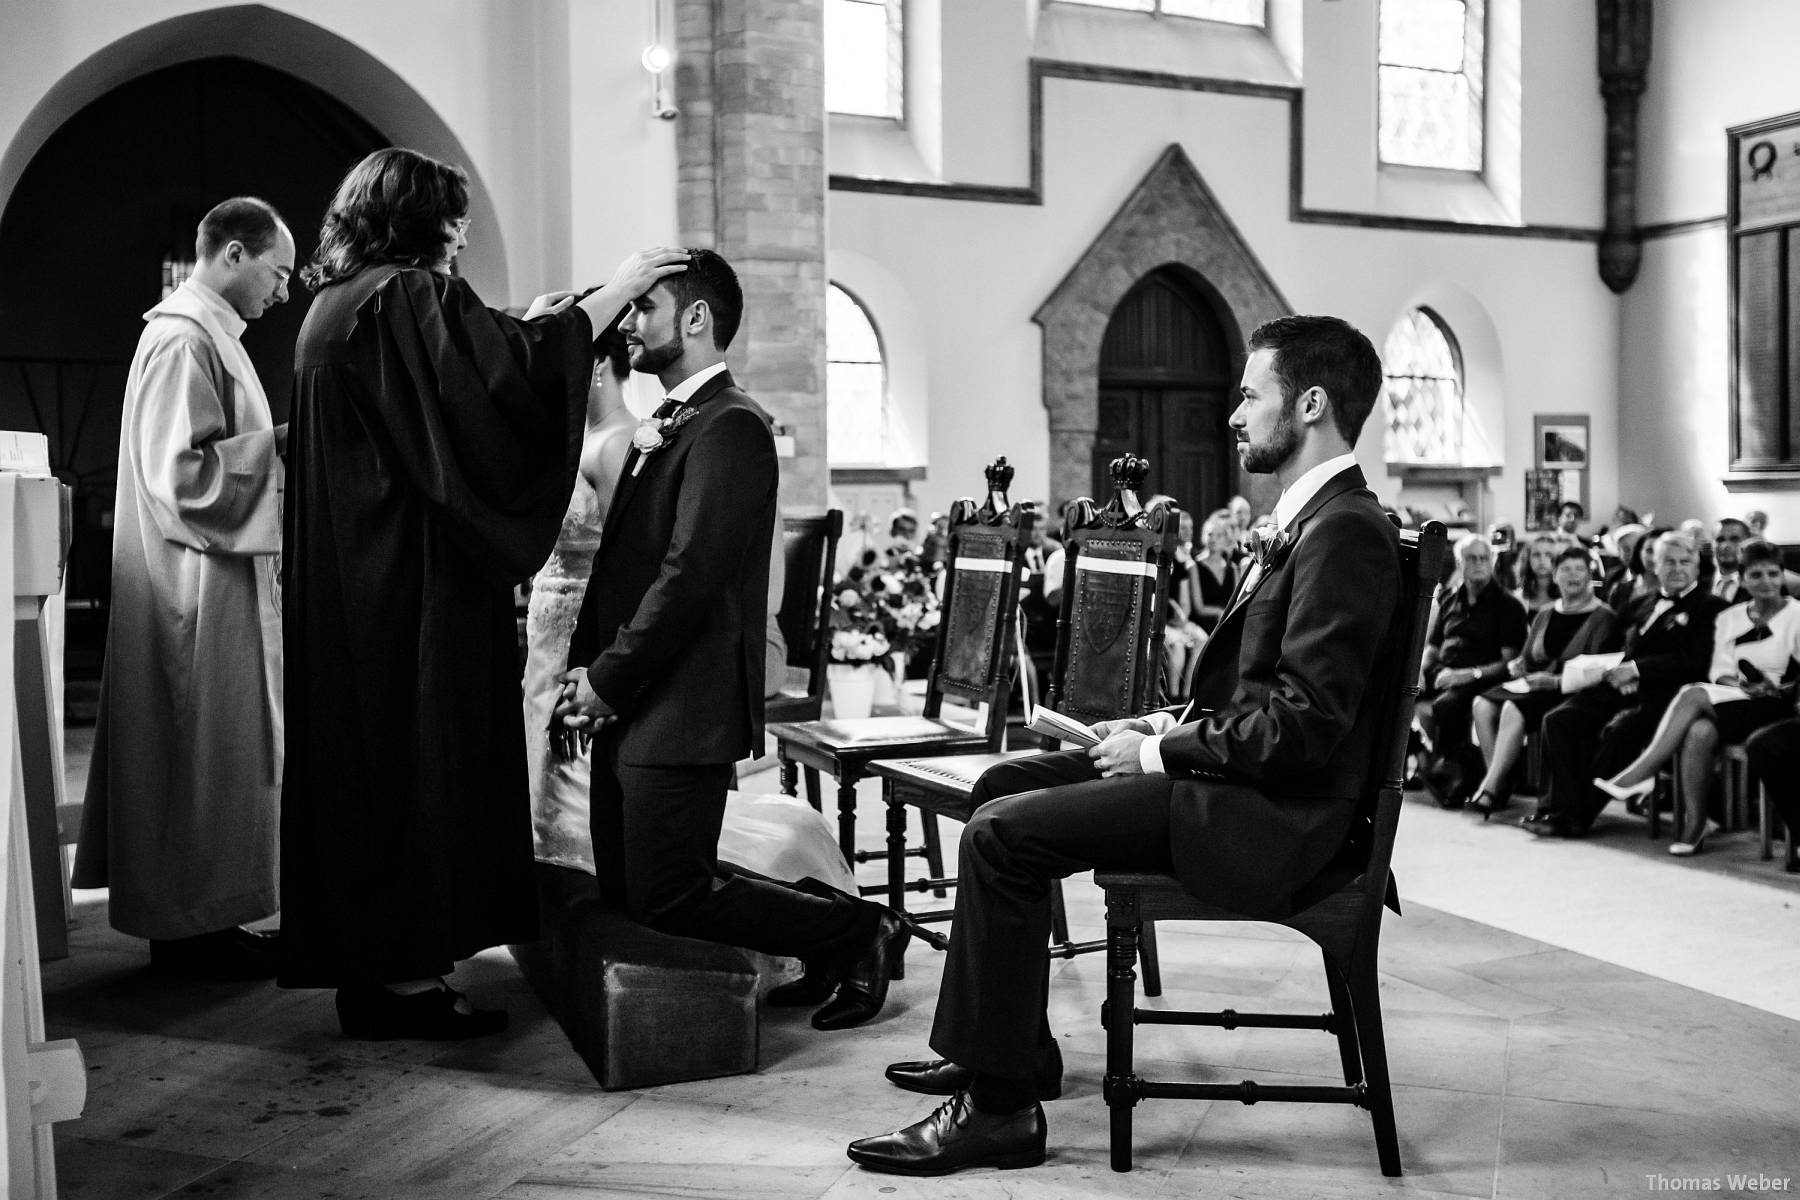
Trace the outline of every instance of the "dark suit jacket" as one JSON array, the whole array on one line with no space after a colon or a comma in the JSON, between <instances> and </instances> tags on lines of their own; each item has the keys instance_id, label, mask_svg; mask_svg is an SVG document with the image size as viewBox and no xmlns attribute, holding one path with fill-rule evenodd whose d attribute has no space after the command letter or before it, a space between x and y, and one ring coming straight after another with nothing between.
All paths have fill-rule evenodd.
<instances>
[{"instance_id":1,"label":"dark suit jacket","mask_svg":"<svg viewBox=\"0 0 1800 1200\"><path fill-rule=\"evenodd\" d=\"M638 765L695 765L733 762L761 749L768 572L779 470L768 416L724 372L707 381L690 401L696 411L666 446L646 456L630 450L613 497L570 652L570 665L586 667L597 695L623 715L616 731L622 761Z\"/></svg>"},{"instance_id":2,"label":"dark suit jacket","mask_svg":"<svg viewBox=\"0 0 1800 1200\"><path fill-rule=\"evenodd\" d=\"M1664 707L1683 684L1704 680L1712 658L1714 626L1718 612L1728 605L1710 593L1705 584L1696 584L1647 630L1642 628L1660 597L1656 591L1633 602L1620 619L1626 630L1623 648L1625 661L1635 662L1641 677L1637 693L1623 699L1626 704L1641 707Z\"/></svg>"},{"instance_id":3,"label":"dark suit jacket","mask_svg":"<svg viewBox=\"0 0 1800 1200\"><path fill-rule=\"evenodd\" d=\"M1294 541L1226 612L1203 650L1194 678L1194 712L1212 711L1168 733L1160 744L1164 765L1175 780L1170 839L1176 873L1197 896L1250 915L1284 915L1295 890L1316 876L1344 846L1373 756L1381 689L1393 687L1391 664L1401 629L1398 533L1354 466L1330 479L1293 522Z\"/></svg>"}]
</instances>

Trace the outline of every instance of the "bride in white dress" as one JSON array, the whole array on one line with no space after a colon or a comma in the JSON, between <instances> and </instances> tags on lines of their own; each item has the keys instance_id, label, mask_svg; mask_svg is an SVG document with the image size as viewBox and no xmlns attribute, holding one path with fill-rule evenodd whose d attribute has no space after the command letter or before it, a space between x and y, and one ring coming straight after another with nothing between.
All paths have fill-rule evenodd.
<instances>
[{"instance_id":1,"label":"bride in white dress","mask_svg":"<svg viewBox=\"0 0 1800 1200\"><path fill-rule=\"evenodd\" d=\"M629 372L622 339L609 330L590 391L587 424L575 487L554 551L532 581L526 624L527 659L524 671L523 716L527 747L535 854L538 860L595 874L589 815L589 762L586 753L567 761L549 753L548 725L560 688L557 677L567 670L568 649L583 600L604 520L637 420L625 404L623 382ZM839 850L833 826L803 801L786 795L734 792L729 795L717 857L773 878L795 882L808 876L855 896L856 883Z\"/></svg>"}]
</instances>

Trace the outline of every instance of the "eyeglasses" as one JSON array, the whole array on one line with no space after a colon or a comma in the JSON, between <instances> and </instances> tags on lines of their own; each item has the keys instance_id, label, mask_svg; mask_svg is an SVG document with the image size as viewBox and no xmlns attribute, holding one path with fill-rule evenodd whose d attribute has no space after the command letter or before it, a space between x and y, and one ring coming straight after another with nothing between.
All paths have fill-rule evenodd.
<instances>
[{"instance_id":1,"label":"eyeglasses","mask_svg":"<svg viewBox=\"0 0 1800 1200\"><path fill-rule=\"evenodd\" d=\"M454 220L452 224L458 235L465 235L472 224L472 217L465 216Z\"/></svg>"}]
</instances>

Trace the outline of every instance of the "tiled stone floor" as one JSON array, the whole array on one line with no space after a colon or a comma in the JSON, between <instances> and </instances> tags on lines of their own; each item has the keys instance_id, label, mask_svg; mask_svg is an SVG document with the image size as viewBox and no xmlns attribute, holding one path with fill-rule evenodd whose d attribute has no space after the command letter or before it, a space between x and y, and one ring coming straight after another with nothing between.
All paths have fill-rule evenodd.
<instances>
[{"instance_id":1,"label":"tiled stone floor","mask_svg":"<svg viewBox=\"0 0 1800 1200\"><path fill-rule=\"evenodd\" d=\"M1378 1173L1366 1115L1344 1107L1150 1101L1137 1108L1136 1170L1109 1170L1098 1008L1105 972L1095 954L1056 965L1052 1014L1067 1060L1064 1098L1048 1106L1053 1155L1042 1169L915 1180L866 1174L843 1158L846 1141L916 1120L934 1103L883 1083L885 1063L924 1054L941 959L915 946L886 1013L861 1030L819 1035L800 1010L764 1010L760 1070L752 1075L611 1094L599 1091L502 951L482 955L459 976L479 1002L510 1009L512 1029L472 1045L350 1043L337 1037L329 993L284 992L267 985L172 985L149 977L142 945L107 928L102 893L80 893L74 954L43 972L52 1035L78 1038L91 1068L87 1115L56 1128L58 1168L67 1200L152 1200L166 1195L267 1200L597 1200L601 1197L1048 1197L1223 1196L1276 1200L1397 1195L1566 1198L1658 1194L1661 1180L1718 1180L1709 1194L1732 1194L1736 1174L1800 1189L1800 931L1790 877L1756 862L1732 878L1633 850L1642 828L1620 820L1608 838L1547 845L1414 802L1406 810L1396 868L1407 913L1384 925L1383 996L1406 1176L1390 1182ZM1167 1003L1323 1011L1323 976L1311 945L1260 926L1161 929ZM1140 1053L1165 1077L1335 1081L1336 1048L1320 1033L1155 1027L1140 1032ZM1077 927L1100 930L1098 892L1078 878L1067 889Z\"/></svg>"}]
</instances>

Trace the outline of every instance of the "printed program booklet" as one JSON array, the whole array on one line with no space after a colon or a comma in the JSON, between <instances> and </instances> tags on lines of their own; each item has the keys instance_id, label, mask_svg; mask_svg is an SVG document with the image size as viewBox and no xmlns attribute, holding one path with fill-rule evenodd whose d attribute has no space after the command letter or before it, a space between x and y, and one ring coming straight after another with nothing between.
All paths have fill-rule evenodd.
<instances>
[{"instance_id":1,"label":"printed program booklet","mask_svg":"<svg viewBox=\"0 0 1800 1200\"><path fill-rule=\"evenodd\" d=\"M1097 745L1100 740L1090 726L1065 716L1041 705L1034 705L1026 728L1031 731L1085 747Z\"/></svg>"}]
</instances>

